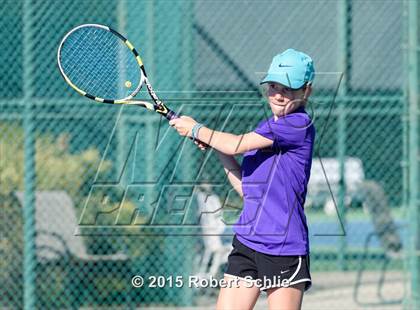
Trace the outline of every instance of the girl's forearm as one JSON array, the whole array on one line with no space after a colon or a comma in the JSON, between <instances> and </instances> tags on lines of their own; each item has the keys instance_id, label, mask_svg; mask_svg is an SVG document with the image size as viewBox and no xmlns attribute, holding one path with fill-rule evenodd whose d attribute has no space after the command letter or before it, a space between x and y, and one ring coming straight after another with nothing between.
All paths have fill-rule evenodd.
<instances>
[{"instance_id":1,"label":"girl's forearm","mask_svg":"<svg viewBox=\"0 0 420 310\"><path fill-rule=\"evenodd\" d=\"M198 133L197 139L207 144L216 150L227 155L234 155L239 154L243 152L241 145L242 136L240 136L228 133L212 130L206 127L201 127Z\"/></svg>"}]
</instances>

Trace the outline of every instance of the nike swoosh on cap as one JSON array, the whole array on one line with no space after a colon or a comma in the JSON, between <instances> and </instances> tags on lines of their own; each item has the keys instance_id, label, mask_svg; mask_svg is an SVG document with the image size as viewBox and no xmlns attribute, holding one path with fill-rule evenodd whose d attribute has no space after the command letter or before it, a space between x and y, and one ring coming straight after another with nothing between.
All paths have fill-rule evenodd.
<instances>
[{"instance_id":1,"label":"nike swoosh on cap","mask_svg":"<svg viewBox=\"0 0 420 310\"><path fill-rule=\"evenodd\" d=\"M293 67L290 65L286 65L280 64L277 66L282 67Z\"/></svg>"}]
</instances>

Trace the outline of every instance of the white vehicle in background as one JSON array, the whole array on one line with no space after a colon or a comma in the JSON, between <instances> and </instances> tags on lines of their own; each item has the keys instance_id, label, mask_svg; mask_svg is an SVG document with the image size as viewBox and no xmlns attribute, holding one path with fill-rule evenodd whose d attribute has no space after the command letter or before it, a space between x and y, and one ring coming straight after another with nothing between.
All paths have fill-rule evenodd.
<instances>
[{"instance_id":1,"label":"white vehicle in background","mask_svg":"<svg viewBox=\"0 0 420 310\"><path fill-rule=\"evenodd\" d=\"M374 231L388 256L397 256L402 248L402 243L401 238L398 232L398 228L392 216L391 211L385 191L378 182L371 180L366 180L362 160L356 157L346 157L344 167L344 180L340 179L340 161L336 158L314 158L312 165L310 181L309 180L307 199L305 206L311 208L322 207L325 213L329 216L338 216L338 210L339 188L340 182L344 181L345 191L344 204L347 209L353 206L362 206L365 213L369 216L374 228Z\"/></svg>"}]
</instances>

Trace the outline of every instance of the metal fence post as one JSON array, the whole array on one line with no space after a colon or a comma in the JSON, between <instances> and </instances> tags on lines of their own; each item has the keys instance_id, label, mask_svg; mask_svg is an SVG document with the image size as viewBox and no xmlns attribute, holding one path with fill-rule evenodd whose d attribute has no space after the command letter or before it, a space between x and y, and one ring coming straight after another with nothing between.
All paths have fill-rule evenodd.
<instances>
[{"instance_id":1,"label":"metal fence post","mask_svg":"<svg viewBox=\"0 0 420 310\"><path fill-rule=\"evenodd\" d=\"M407 33L408 45L406 50L407 54L407 75L408 122L408 160L409 164L408 183L408 205L409 209L408 216L409 230L408 234L409 267L411 280L410 299L406 305L410 309L418 309L420 306L420 285L419 281L420 263L420 214L419 210L420 206L419 173L419 159L420 155L419 150L419 115L420 111L419 107L420 103L419 98L420 80L419 59L418 55L419 51L419 23L418 18L420 11L420 7L417 1L407 1L405 6L407 17Z\"/></svg>"},{"instance_id":2,"label":"metal fence post","mask_svg":"<svg viewBox=\"0 0 420 310\"><path fill-rule=\"evenodd\" d=\"M337 156L340 164L339 169L340 177L337 204L339 216L343 225L343 234L340 238L338 253L338 265L341 270L346 270L346 250L347 246L346 241L346 214L345 197L346 193L345 174L346 136L346 114L345 101L343 100L347 95L349 87L349 82L351 70L351 57L350 53L351 41L351 0L342 0L338 2L339 41L340 47L338 67L343 75L338 91L338 96L337 142Z\"/></svg>"},{"instance_id":3,"label":"metal fence post","mask_svg":"<svg viewBox=\"0 0 420 310\"><path fill-rule=\"evenodd\" d=\"M181 21L181 27L182 37L181 58L179 59L181 68L181 77L180 86L179 90L183 91L179 97L185 102L190 102L191 97L190 89L192 91L194 74L194 48L193 33L194 11L194 1L182 1L182 8L183 16L180 17ZM192 306L193 296L193 290L186 285L184 285L181 295L181 305ZM186 255L184 261L183 272L186 277L191 273L195 255ZM191 236L189 235L184 237L185 246L186 250L192 253L194 252L193 241L196 236ZM185 169L183 174L184 180L195 180L197 177L191 175L194 169ZM184 156L182 165L186 168L191 161L191 157L186 154L188 156ZM194 151L199 152L198 148L193 150Z\"/></svg>"},{"instance_id":4,"label":"metal fence post","mask_svg":"<svg viewBox=\"0 0 420 310\"><path fill-rule=\"evenodd\" d=\"M32 76L34 68L32 58L32 35L33 31L31 5L30 0L25 0L23 4L23 52L24 74L23 78L24 88L24 141L24 204L23 208L24 226L24 288L24 309L31 310L35 308L36 302L36 285L35 281L36 277L35 273L36 264L35 233L35 185L36 181L35 162L35 126L32 100L34 96Z\"/></svg>"}]
</instances>

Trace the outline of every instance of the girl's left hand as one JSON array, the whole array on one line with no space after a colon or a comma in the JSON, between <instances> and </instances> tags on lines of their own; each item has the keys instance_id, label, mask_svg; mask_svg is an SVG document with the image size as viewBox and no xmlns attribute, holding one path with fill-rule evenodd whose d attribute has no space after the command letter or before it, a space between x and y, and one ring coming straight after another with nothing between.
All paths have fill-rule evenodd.
<instances>
[{"instance_id":1,"label":"girl's left hand","mask_svg":"<svg viewBox=\"0 0 420 310\"><path fill-rule=\"evenodd\" d=\"M192 118L187 116L181 116L180 118L174 119L170 121L169 122L170 126L174 127L178 132L181 136L192 137L192 129L197 122Z\"/></svg>"}]
</instances>

